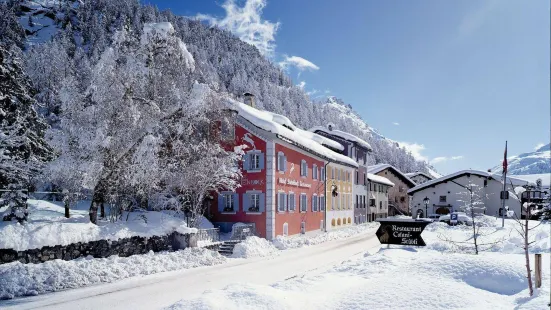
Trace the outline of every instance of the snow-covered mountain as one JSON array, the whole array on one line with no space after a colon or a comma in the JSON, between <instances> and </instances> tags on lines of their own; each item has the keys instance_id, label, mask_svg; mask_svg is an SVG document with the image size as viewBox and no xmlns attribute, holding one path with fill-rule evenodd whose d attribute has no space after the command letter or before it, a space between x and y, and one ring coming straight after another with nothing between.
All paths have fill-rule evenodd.
<instances>
[{"instance_id":1,"label":"snow-covered mountain","mask_svg":"<svg viewBox=\"0 0 551 310\"><path fill-rule=\"evenodd\" d=\"M551 173L551 144L547 144L533 152L523 153L519 155L510 157L508 159L508 173L512 175L523 175L540 174ZM502 166L500 163L491 170L502 174Z\"/></svg>"},{"instance_id":2,"label":"snow-covered mountain","mask_svg":"<svg viewBox=\"0 0 551 310\"><path fill-rule=\"evenodd\" d=\"M81 47L86 55L87 61L93 64L105 49L110 46L114 32L124 27L136 32L142 30L144 22L170 22L174 27L178 37L185 43L196 62L197 69L193 77L222 93L230 93L237 97L246 92L255 93L256 107L287 116L296 125L305 128L333 123L339 129L356 135L368 141L374 148L373 163L388 163L406 172L428 169L427 164L418 161L398 142L386 137L370 126L350 105L335 97L328 97L321 101L312 101L307 94L292 81L281 68L263 56L255 47L244 42L229 32L210 27L198 21L175 15L168 10L161 12L153 6L143 5L136 0L122 0L116 1L94 0L83 1L71 0L37 0L19 2L19 7L15 6L18 22L25 31L24 44L32 54L31 59L44 58L45 70L53 72L45 74L33 69L42 64L35 61L27 61L30 76L39 91L39 99L47 98L48 117L58 109L58 90L67 74L76 65L75 47ZM56 37L57 43L51 43L51 37ZM65 64L70 64L69 68L62 68ZM56 53L60 49L67 53ZM48 59L57 60L55 64Z\"/></svg>"}]
</instances>

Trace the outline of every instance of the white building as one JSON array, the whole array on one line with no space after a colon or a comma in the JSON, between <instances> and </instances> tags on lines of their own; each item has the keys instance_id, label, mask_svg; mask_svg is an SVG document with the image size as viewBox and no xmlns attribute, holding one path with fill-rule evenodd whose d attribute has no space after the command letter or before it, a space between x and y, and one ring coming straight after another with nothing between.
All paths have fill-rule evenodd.
<instances>
[{"instance_id":1,"label":"white building","mask_svg":"<svg viewBox=\"0 0 551 310\"><path fill-rule=\"evenodd\" d=\"M389 203L388 194L389 196L389 188L395 186L392 182L386 178L375 174L367 173L368 189L369 190L368 197L369 201L368 206L368 211L369 221L373 221L379 218L384 218L388 217Z\"/></svg>"},{"instance_id":2,"label":"white building","mask_svg":"<svg viewBox=\"0 0 551 310\"><path fill-rule=\"evenodd\" d=\"M425 216L433 214L448 214L449 212L462 211L462 207L469 203L469 192L465 188L473 184L478 188L480 196L485 208L484 213L488 215L499 215L502 203L500 194L503 189L503 184L499 177L487 172L474 170L464 170L426 182L410 189L408 193L411 197L411 205L413 217L420 216ZM521 206L520 202L512 192L514 186L519 186L521 182L517 178L512 185L508 182L507 189L510 193L505 205L520 218L521 214ZM426 206L424 202L425 198L429 199L430 203ZM530 183L525 181L525 184Z\"/></svg>"}]
</instances>

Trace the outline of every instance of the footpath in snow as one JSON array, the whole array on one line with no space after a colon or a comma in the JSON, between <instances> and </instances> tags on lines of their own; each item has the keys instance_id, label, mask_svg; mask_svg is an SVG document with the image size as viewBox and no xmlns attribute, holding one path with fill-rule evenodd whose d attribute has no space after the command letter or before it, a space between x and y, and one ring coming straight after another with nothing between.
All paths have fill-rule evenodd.
<instances>
[{"instance_id":1,"label":"footpath in snow","mask_svg":"<svg viewBox=\"0 0 551 310\"><path fill-rule=\"evenodd\" d=\"M301 276L266 285L247 281L231 284L220 290L209 290L197 298L185 299L166 308L174 309L517 309L547 309L550 293L550 248L550 223L539 225L531 233L533 244L530 253L543 253L543 287L536 290L533 297L529 297L526 277L525 258L522 251L522 242L515 229L516 221L507 220L505 228L501 228L501 221L492 217L481 217L481 222L484 227L481 231L488 235L480 239L486 243L498 242L488 250L478 255L462 253L472 251L466 244L459 248L446 240L466 241L472 234L472 227L464 226L451 227L440 222L428 225L422 235L428 247L415 247L385 246L374 252L367 252L336 265L323 272L311 272ZM531 227L535 227L539 222L531 221ZM534 270L533 254L531 254L532 266Z\"/></svg>"}]
</instances>

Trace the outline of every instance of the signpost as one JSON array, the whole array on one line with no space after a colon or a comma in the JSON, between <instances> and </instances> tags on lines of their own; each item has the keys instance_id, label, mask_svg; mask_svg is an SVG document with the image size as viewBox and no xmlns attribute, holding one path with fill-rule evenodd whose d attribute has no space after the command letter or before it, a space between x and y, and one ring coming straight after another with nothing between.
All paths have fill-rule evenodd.
<instances>
[{"instance_id":1,"label":"signpost","mask_svg":"<svg viewBox=\"0 0 551 310\"><path fill-rule=\"evenodd\" d=\"M377 236L381 244L408 245L424 246L426 245L421 236L421 234L425 227L430 223L429 221L409 219L379 219L376 221L380 222L380 226L376 233Z\"/></svg>"},{"instance_id":2,"label":"signpost","mask_svg":"<svg viewBox=\"0 0 551 310\"><path fill-rule=\"evenodd\" d=\"M450 224L454 225L457 224L458 220L458 214L456 213L451 213L450 216Z\"/></svg>"}]
</instances>

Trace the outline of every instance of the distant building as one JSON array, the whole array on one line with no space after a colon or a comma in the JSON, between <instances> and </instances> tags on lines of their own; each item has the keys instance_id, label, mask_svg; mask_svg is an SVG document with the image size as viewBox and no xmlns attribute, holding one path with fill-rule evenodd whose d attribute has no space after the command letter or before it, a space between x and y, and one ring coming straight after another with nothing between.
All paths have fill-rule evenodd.
<instances>
[{"instance_id":1,"label":"distant building","mask_svg":"<svg viewBox=\"0 0 551 310\"><path fill-rule=\"evenodd\" d=\"M407 191L411 188L415 187L416 183L395 167L388 164L376 164L378 165L369 166L367 170L368 173L375 174L386 178L395 185L389 189L388 196L388 215L405 214L410 214L409 195L408 197Z\"/></svg>"},{"instance_id":2,"label":"distant building","mask_svg":"<svg viewBox=\"0 0 551 310\"><path fill-rule=\"evenodd\" d=\"M355 224L367 222L369 219L367 204L368 186L366 177L368 158L372 150L369 143L358 137L348 133L338 130L331 124L326 127L317 126L309 130L310 131L335 141L345 147L341 150L335 149L334 150L356 161L358 167L352 171L353 181L352 195L349 200L353 205L353 212L352 217Z\"/></svg>"},{"instance_id":3,"label":"distant building","mask_svg":"<svg viewBox=\"0 0 551 310\"><path fill-rule=\"evenodd\" d=\"M411 204L413 217L419 216L424 218L428 215L435 214L444 215L456 211L461 211L464 206L470 202L466 201L468 198L468 190L464 187L474 183L475 188L479 188L484 209L482 212L488 215L500 215L502 211L502 202L500 194L503 189L503 183L499 177L487 172L474 170L463 170L423 183L412 188L407 192L411 197ZM521 217L521 203L512 192L514 187L522 185L522 180L515 179L512 186L508 181L507 190L511 192L506 202L509 211L514 211L517 216ZM429 205L425 206L424 201L427 197L429 201ZM528 184L525 180L523 184Z\"/></svg>"},{"instance_id":4,"label":"distant building","mask_svg":"<svg viewBox=\"0 0 551 310\"><path fill-rule=\"evenodd\" d=\"M395 183L393 183L386 178L375 174L367 173L368 189L368 213L369 221L373 221L379 218L384 218L388 217L389 213L389 197L388 199L389 188L393 187Z\"/></svg>"},{"instance_id":5,"label":"distant building","mask_svg":"<svg viewBox=\"0 0 551 310\"><path fill-rule=\"evenodd\" d=\"M405 175L407 176L418 185L429 181L435 179L430 174L422 172L415 172L413 173L406 173Z\"/></svg>"}]
</instances>

